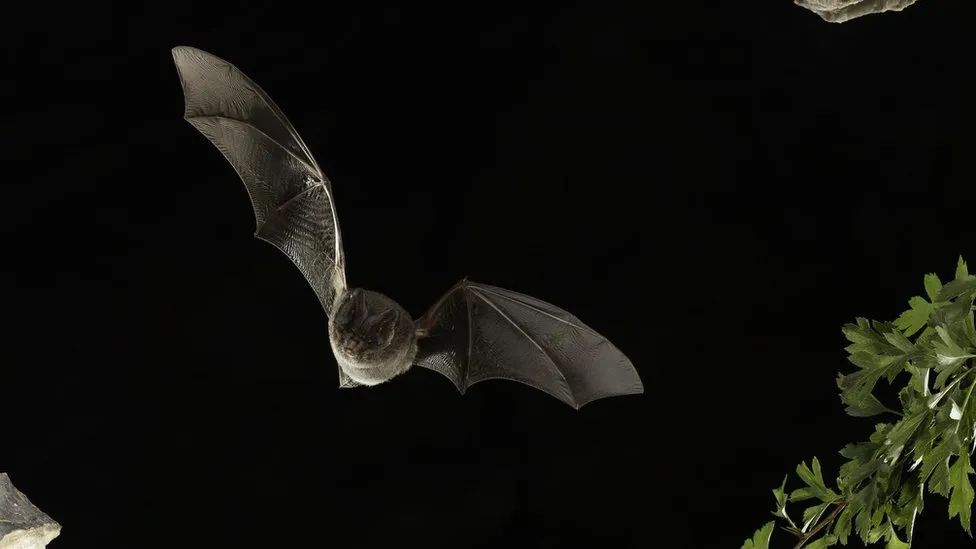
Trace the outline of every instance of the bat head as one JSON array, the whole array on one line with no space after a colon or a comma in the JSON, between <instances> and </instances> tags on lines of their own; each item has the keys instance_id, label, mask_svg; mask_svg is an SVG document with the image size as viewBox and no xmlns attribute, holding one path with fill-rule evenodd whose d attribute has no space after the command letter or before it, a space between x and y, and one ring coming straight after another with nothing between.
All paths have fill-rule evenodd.
<instances>
[{"instance_id":1,"label":"bat head","mask_svg":"<svg viewBox=\"0 0 976 549\"><path fill-rule=\"evenodd\" d=\"M385 348L391 343L396 330L400 312L394 307L389 308L371 309L365 290L357 288L350 291L344 307L340 307L336 312L335 321L343 348L349 353L355 356L362 356L367 353Z\"/></svg>"},{"instance_id":2,"label":"bat head","mask_svg":"<svg viewBox=\"0 0 976 549\"><path fill-rule=\"evenodd\" d=\"M330 340L334 353L341 368L353 380L365 385L374 385L387 380L405 371L411 366L416 350L415 330L409 314L393 300L376 292L357 288L348 290L339 299L329 324Z\"/></svg>"}]
</instances>

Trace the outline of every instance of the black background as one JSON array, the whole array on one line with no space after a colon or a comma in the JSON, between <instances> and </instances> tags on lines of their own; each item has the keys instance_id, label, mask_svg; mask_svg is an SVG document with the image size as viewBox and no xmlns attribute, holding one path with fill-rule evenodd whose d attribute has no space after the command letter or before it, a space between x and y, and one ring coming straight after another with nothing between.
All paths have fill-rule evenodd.
<instances>
[{"instance_id":1,"label":"black background","mask_svg":"<svg viewBox=\"0 0 976 549\"><path fill-rule=\"evenodd\" d=\"M69 11L49 4L5 19L1 130L4 159L1 296L5 320L0 386L0 469L65 528L53 547L381 547L422 542L431 547L735 547L769 518L771 490L799 461L818 456L833 475L844 443L867 437L872 422L845 417L833 380L846 365L840 326L858 316L894 319L930 270L950 277L958 254L975 259L971 10L965 1L922 0L907 11L832 25L784 0L775 2L584 4L506 10L494 4L456 9L319 4L223 6L185 3L153 8L86 6ZM635 361L647 394L598 401L577 412L543 393L505 381L478 385L463 398L438 374L420 370L375 389L339 391L323 314L310 288L282 254L250 236L255 225L244 187L214 148L182 119L183 100L169 50L177 44L194 45L228 59L261 84L291 118L335 186L351 284L388 293L417 315L461 276L531 294L566 308L609 337ZM918 530L918 547L962 547L974 544L946 515L946 501L931 495Z\"/></svg>"}]
</instances>

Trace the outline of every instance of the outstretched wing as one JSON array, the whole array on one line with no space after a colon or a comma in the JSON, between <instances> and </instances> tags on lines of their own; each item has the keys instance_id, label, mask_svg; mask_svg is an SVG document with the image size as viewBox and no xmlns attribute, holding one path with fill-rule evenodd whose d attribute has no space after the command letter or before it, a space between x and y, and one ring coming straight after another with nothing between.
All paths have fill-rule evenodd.
<instances>
[{"instance_id":1,"label":"outstretched wing","mask_svg":"<svg viewBox=\"0 0 976 549\"><path fill-rule=\"evenodd\" d=\"M184 118L211 141L230 163L242 179L250 196L256 219L255 236L274 245L290 258L312 286L327 314L331 315L336 298L346 287L343 252L330 183L287 118L261 88L230 63L199 49L182 46L172 50L185 98Z\"/></svg>"},{"instance_id":2,"label":"outstretched wing","mask_svg":"<svg viewBox=\"0 0 976 549\"><path fill-rule=\"evenodd\" d=\"M462 394L473 384L489 379L507 379L520 382L541 390L578 409L588 403L604 397L643 393L642 383L630 360L606 339L572 315L550 304L528 296L495 287L463 280L452 288L416 323L420 333L416 365L437 371L451 380Z\"/></svg>"}]
</instances>

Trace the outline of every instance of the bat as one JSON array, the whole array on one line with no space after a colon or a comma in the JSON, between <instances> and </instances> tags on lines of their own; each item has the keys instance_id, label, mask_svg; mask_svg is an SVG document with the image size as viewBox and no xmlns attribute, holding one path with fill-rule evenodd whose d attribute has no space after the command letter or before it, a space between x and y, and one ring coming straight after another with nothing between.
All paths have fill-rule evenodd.
<instances>
[{"instance_id":1,"label":"bat","mask_svg":"<svg viewBox=\"0 0 976 549\"><path fill-rule=\"evenodd\" d=\"M338 366L339 387L373 386L397 377L417 365L447 376L462 395L473 384L490 379L507 379L534 387L577 409L599 398L643 393L642 381L630 360L607 339L564 310L543 301L508 290L463 279L447 291L417 320L395 301L379 292L347 286L345 260L331 183L291 123L268 95L233 64L196 48L180 46L171 50L184 94L184 118L217 147L241 178L250 196L256 221L255 237L273 245L290 258L311 285L329 319L328 336Z\"/></svg>"}]
</instances>

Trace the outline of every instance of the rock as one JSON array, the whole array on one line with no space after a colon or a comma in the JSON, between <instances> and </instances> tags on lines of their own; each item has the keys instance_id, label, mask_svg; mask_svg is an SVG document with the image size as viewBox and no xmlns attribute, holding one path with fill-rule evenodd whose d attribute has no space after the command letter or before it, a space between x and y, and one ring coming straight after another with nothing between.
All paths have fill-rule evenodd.
<instances>
[{"instance_id":1,"label":"rock","mask_svg":"<svg viewBox=\"0 0 976 549\"><path fill-rule=\"evenodd\" d=\"M913 4L917 0L794 0L795 4L810 10L817 14L827 22L840 23L866 15L891 11L900 11Z\"/></svg>"},{"instance_id":2,"label":"rock","mask_svg":"<svg viewBox=\"0 0 976 549\"><path fill-rule=\"evenodd\" d=\"M43 549L52 540L60 534L61 526L29 501L25 495L20 492L14 487L6 473L0 473L0 549Z\"/></svg>"}]
</instances>

